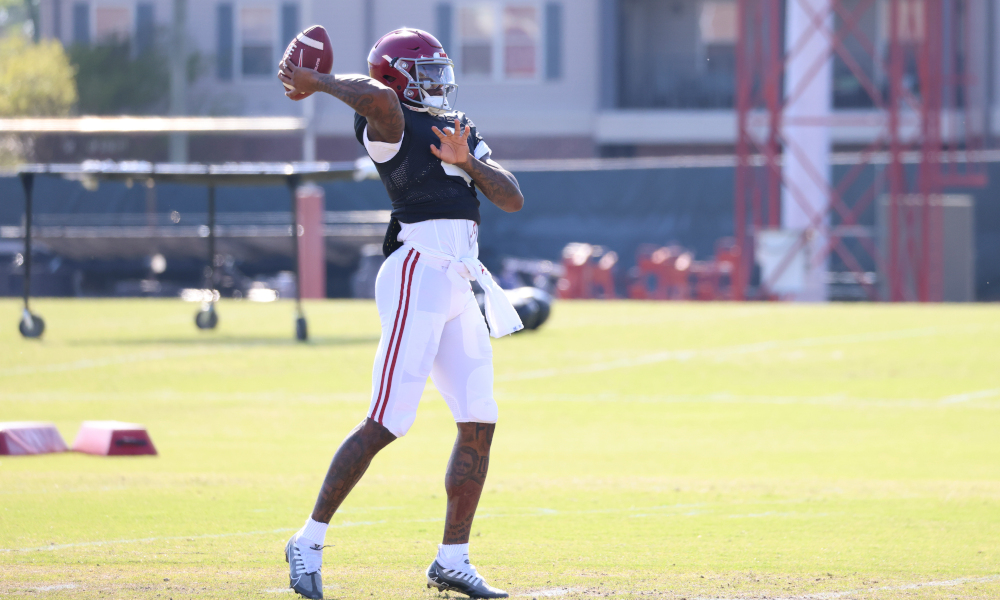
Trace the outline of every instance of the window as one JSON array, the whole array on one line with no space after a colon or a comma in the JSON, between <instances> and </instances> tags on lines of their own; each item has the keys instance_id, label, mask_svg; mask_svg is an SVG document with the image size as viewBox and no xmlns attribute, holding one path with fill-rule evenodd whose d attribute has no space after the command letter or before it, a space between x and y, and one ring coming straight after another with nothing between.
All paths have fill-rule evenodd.
<instances>
[{"instance_id":1,"label":"window","mask_svg":"<svg viewBox=\"0 0 1000 600\"><path fill-rule=\"evenodd\" d=\"M562 5L557 2L548 2L546 6L545 19L545 75L547 80L556 80L562 77Z\"/></svg>"},{"instance_id":2,"label":"window","mask_svg":"<svg viewBox=\"0 0 1000 600\"><path fill-rule=\"evenodd\" d=\"M287 44L300 32L299 17L299 5L296 3L286 3L282 3L281 12L281 18L282 36L280 40L282 44Z\"/></svg>"},{"instance_id":3,"label":"window","mask_svg":"<svg viewBox=\"0 0 1000 600\"><path fill-rule=\"evenodd\" d=\"M618 37L617 85L615 102L619 108L697 109L731 108L734 103L735 81L735 44L737 31L736 0L619 0L617 17Z\"/></svg>"},{"instance_id":4,"label":"window","mask_svg":"<svg viewBox=\"0 0 1000 600\"><path fill-rule=\"evenodd\" d=\"M453 52L454 48L452 45L452 32L453 14L452 5L446 2L442 2L436 5L436 26L435 35L447 52Z\"/></svg>"},{"instance_id":5,"label":"window","mask_svg":"<svg viewBox=\"0 0 1000 600\"><path fill-rule=\"evenodd\" d=\"M155 6L150 2L141 2L136 5L136 51L141 54L151 49L155 42Z\"/></svg>"},{"instance_id":6,"label":"window","mask_svg":"<svg viewBox=\"0 0 1000 600\"><path fill-rule=\"evenodd\" d=\"M723 74L728 77L735 73L735 45L737 41L737 9L736 2L732 0L703 0L699 20L700 38L704 60L700 61L702 69L708 73L716 73Z\"/></svg>"},{"instance_id":7,"label":"window","mask_svg":"<svg viewBox=\"0 0 1000 600\"><path fill-rule=\"evenodd\" d=\"M897 30L899 40L903 42L917 43L924 39L924 0L903 0L898 3L897 14ZM891 31L891 8L887 2L878 3L880 32L882 39L889 39Z\"/></svg>"},{"instance_id":8,"label":"window","mask_svg":"<svg viewBox=\"0 0 1000 600\"><path fill-rule=\"evenodd\" d=\"M495 15L494 6L487 4L460 7L459 13L459 34L460 44L459 61L462 74L467 75L493 75L493 53L495 24L494 19Z\"/></svg>"},{"instance_id":9,"label":"window","mask_svg":"<svg viewBox=\"0 0 1000 600\"><path fill-rule=\"evenodd\" d=\"M522 2L479 2L458 5L456 21L458 49L452 55L462 75L514 80L533 80L539 78L544 67L546 78L555 79L561 77L561 4L554 2L542 3ZM448 5L439 5L439 19L450 16L451 11ZM446 32L445 37L451 38L451 29L439 24L439 29ZM551 39L547 47L543 41L543 30ZM543 5L545 21L543 25Z\"/></svg>"},{"instance_id":10,"label":"window","mask_svg":"<svg viewBox=\"0 0 1000 600\"><path fill-rule=\"evenodd\" d=\"M131 38L132 19L128 7L97 6L94 10L94 36L97 43L106 43L123 42Z\"/></svg>"},{"instance_id":11,"label":"window","mask_svg":"<svg viewBox=\"0 0 1000 600\"><path fill-rule=\"evenodd\" d=\"M240 9L241 69L243 76L267 76L272 74L275 62L274 47L275 20L272 8L266 7L248 7Z\"/></svg>"},{"instance_id":12,"label":"window","mask_svg":"<svg viewBox=\"0 0 1000 600\"><path fill-rule=\"evenodd\" d=\"M729 0L704 0L702 7L699 23L702 42L707 45L716 44L735 44L737 40L737 30L736 23L737 11L736 2Z\"/></svg>"},{"instance_id":13,"label":"window","mask_svg":"<svg viewBox=\"0 0 1000 600\"><path fill-rule=\"evenodd\" d=\"M52 36L58 40L62 40L62 36L63 32L62 27L62 0L53 0L52 5Z\"/></svg>"},{"instance_id":14,"label":"window","mask_svg":"<svg viewBox=\"0 0 1000 600\"><path fill-rule=\"evenodd\" d=\"M89 44L90 40L90 7L88 3L84 2L77 2L73 4L72 16L73 24L73 38L72 40L74 44Z\"/></svg>"},{"instance_id":15,"label":"window","mask_svg":"<svg viewBox=\"0 0 1000 600\"><path fill-rule=\"evenodd\" d=\"M535 6L505 6L504 11L504 73L507 78L535 78L537 71L539 26L538 12Z\"/></svg>"},{"instance_id":16,"label":"window","mask_svg":"<svg viewBox=\"0 0 1000 600\"><path fill-rule=\"evenodd\" d=\"M222 3L217 5L217 29L216 40L217 44L216 59L217 76L221 80L227 81L233 79L234 42L233 35L234 31L233 22L233 7L231 3Z\"/></svg>"}]
</instances>

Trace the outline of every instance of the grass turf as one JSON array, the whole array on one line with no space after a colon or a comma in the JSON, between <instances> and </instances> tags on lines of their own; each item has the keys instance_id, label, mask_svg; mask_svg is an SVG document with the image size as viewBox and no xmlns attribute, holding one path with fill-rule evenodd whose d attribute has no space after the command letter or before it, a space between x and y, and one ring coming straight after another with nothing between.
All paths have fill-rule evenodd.
<instances>
[{"instance_id":1,"label":"grass turf","mask_svg":"<svg viewBox=\"0 0 1000 600\"><path fill-rule=\"evenodd\" d=\"M543 329L494 342L500 415L487 486L473 531L472 558L492 583L522 597L727 598L997 598L1000 589L1000 306L787 305L561 302ZM0 458L0 597L266 598L288 593L283 543L308 515L332 452L368 407L371 365L379 334L374 306L361 300L307 303L312 342L293 343L291 305L222 302L220 329L202 333L193 328L193 306L173 301L37 301L49 329L42 341L21 340L16 330L19 302L3 299L0 309L0 421L52 420L71 443L81 420L114 419L147 424L160 457L102 458L73 454ZM443 474L455 431L445 405L430 383L411 434L384 450L332 523L324 570L326 598L435 598L422 577L440 538L444 505Z\"/></svg>"}]
</instances>

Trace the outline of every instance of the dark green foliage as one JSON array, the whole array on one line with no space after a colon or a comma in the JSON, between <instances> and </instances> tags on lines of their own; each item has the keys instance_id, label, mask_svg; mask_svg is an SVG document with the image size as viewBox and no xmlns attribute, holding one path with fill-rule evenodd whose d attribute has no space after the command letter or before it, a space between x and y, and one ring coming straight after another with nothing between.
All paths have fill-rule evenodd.
<instances>
[{"instance_id":1,"label":"dark green foliage","mask_svg":"<svg viewBox=\"0 0 1000 600\"><path fill-rule=\"evenodd\" d=\"M166 57L153 49L134 56L130 41L117 41L89 46L72 46L69 50L70 60L77 70L77 85L79 96L78 111L82 114L108 115L125 113L132 114L147 113L165 106L169 95L169 69Z\"/></svg>"}]
</instances>

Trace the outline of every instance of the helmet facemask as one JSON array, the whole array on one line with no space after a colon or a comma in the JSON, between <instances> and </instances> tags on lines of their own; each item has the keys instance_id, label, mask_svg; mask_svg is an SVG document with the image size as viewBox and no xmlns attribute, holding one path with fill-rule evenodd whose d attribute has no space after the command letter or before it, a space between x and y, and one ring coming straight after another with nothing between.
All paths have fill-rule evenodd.
<instances>
[{"instance_id":1,"label":"helmet facemask","mask_svg":"<svg viewBox=\"0 0 1000 600\"><path fill-rule=\"evenodd\" d=\"M436 115L452 112L457 98L457 85L455 81L453 62L449 58L436 56L432 58L398 58L394 62L390 60L390 64L407 78L407 84L403 94L405 100L417 106L417 110L423 110Z\"/></svg>"}]
</instances>

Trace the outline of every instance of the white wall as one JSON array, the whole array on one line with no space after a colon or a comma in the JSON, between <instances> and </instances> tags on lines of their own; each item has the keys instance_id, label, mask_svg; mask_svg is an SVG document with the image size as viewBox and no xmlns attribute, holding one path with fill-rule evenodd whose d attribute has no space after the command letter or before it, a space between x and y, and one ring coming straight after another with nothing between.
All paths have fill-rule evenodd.
<instances>
[{"instance_id":1,"label":"white wall","mask_svg":"<svg viewBox=\"0 0 1000 600\"><path fill-rule=\"evenodd\" d=\"M601 71L606 53L617 51L600 41L602 0L562 0L562 77L554 82L541 78L528 82L480 81L459 76L458 108L468 113L487 136L522 137L589 137L599 144L726 144L735 141L734 113L730 110L600 110L601 90L616 85L613 74ZM189 112L193 114L238 115L300 115L303 106L285 98L276 77L243 78L236 63L232 82L220 81L215 75L217 0L187 0L189 48L203 57L204 74L189 89ZM372 6L375 38L393 29L407 25L436 33L438 0L299 0L301 18L310 12L305 2L311 2L312 21L327 27L334 45L335 73L365 73L368 45L366 6ZM352 111L338 101L321 93L316 101L317 128L320 135L352 136ZM273 6L275 13L275 62L288 40L280 40L280 0L231 0L237 15L241 6ZM833 131L834 141L865 142L871 139L876 128L840 127ZM991 126L995 135L1000 132L1000 60L993 60L993 115ZM72 41L74 0L61 0L61 37L66 44ZM173 0L149 0L154 4L157 26L165 31L170 27ZM52 36L54 0L41 0L42 30L45 36ZM92 8L99 5L130 6L134 20L136 0L88 0ZM993 31L1000 27L1000 0L988 0L992 7ZM451 0L452 10L471 0ZM452 44L457 45L457 25L452 28ZM523 0L544 8L545 0ZM458 47L446 49L453 55L458 55ZM1000 46L993 44L994 51L1000 53Z\"/></svg>"},{"instance_id":2,"label":"white wall","mask_svg":"<svg viewBox=\"0 0 1000 600\"><path fill-rule=\"evenodd\" d=\"M597 0L562 0L562 77L556 81L546 81L543 74L531 82L465 80L459 75L458 108L468 113L486 134L509 136L590 136L593 132L598 100L599 71L598 14ZM289 40L279 40L281 0L232 0L235 18L236 58L232 82L216 78L217 16L218 2L187 0L187 27L190 50L200 55L204 72L189 88L188 109L191 114L300 115L302 106L285 98L276 77L242 77L239 67L239 8L270 5L275 13L275 60ZM398 27L413 27L436 32L438 0L300 0L300 26L308 26L301 19L311 12L313 22L326 26L334 46L334 73L367 73L366 1L373 7L375 38ZM353 135L352 111L334 98L321 94L317 99L317 124L320 135ZM173 0L153 0L157 27L168 32L172 20ZM62 0L62 40L68 44L73 40L72 0ZM103 5L130 6L134 20L136 0L89 0L91 8ZM42 0L42 14L51 14L54 0ZM452 42L457 45L457 24L453 27ZM464 0L452 2L454 13ZM545 2L538 2L539 13L543 15ZM51 19L45 32L52 36ZM459 50L447 48L454 56ZM544 38L538 50L544 51Z\"/></svg>"}]
</instances>

